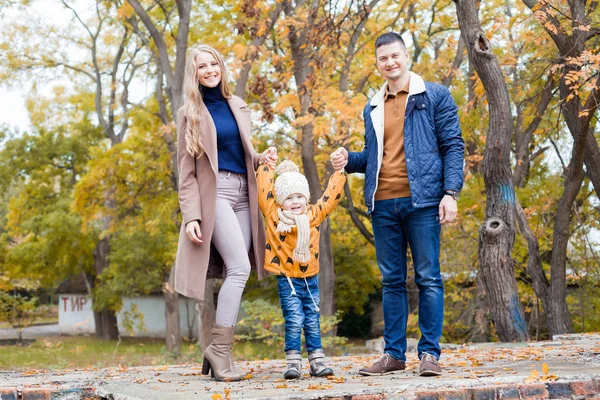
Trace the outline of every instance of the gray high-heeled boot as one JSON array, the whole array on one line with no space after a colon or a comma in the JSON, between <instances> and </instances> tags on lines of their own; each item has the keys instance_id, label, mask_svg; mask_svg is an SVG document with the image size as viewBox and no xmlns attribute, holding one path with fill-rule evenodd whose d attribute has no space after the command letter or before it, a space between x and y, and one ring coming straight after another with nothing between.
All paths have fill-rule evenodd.
<instances>
[{"instance_id":1,"label":"gray high-heeled boot","mask_svg":"<svg viewBox=\"0 0 600 400\"><path fill-rule=\"evenodd\" d=\"M233 327L226 327L214 325L212 330L213 340L211 344L207 347L204 353L204 357L202 369L202 374L206 375L210 372L212 377L220 381L239 381L245 376L238 371L234 372L230 369L233 364L231 353L233 338Z\"/></svg>"}]
</instances>

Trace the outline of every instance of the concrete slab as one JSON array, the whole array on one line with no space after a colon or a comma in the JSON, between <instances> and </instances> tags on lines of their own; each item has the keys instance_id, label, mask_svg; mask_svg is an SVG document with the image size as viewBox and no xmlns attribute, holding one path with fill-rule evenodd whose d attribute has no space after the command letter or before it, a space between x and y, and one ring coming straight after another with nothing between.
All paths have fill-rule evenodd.
<instances>
[{"instance_id":1,"label":"concrete slab","mask_svg":"<svg viewBox=\"0 0 600 400\"><path fill-rule=\"evenodd\" d=\"M300 380L287 381L282 378L284 360L241 361L237 363L239 368L248 371L252 378L239 382L218 382L200 374L201 366L197 364L92 370L34 371L0 371L0 399L17 398L28 399L27 392L35 391L35 398L72 399L76 398L125 400L184 399L275 399L298 400L303 399L367 400L384 399L450 400L559 399L600 399L600 333L574 336L568 335L549 342L463 345L456 349L444 351L441 362L444 372L439 378L418 377L418 361L415 353L408 354L407 370L396 374L379 377L364 377L357 374L358 369L375 361L379 354L370 354L331 358L330 363L337 375L331 379L310 378L307 373ZM21 397L14 395L15 391L20 391ZM304 367L307 372L308 366L305 358ZM50 393L44 398L40 393Z\"/></svg>"}]
</instances>

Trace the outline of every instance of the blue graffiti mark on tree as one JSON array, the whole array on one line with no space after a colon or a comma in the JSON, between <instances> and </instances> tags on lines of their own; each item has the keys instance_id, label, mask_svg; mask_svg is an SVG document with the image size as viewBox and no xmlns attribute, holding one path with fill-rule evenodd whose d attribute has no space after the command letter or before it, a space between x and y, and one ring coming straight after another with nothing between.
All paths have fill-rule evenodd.
<instances>
[{"instance_id":1,"label":"blue graffiti mark on tree","mask_svg":"<svg viewBox=\"0 0 600 400\"><path fill-rule=\"evenodd\" d=\"M515 197L513 187L510 185L501 185L500 188L502 200L506 205L506 203L511 204L511 205L515 203Z\"/></svg>"},{"instance_id":2,"label":"blue graffiti mark on tree","mask_svg":"<svg viewBox=\"0 0 600 400\"><path fill-rule=\"evenodd\" d=\"M522 332L522 335L526 337L527 336L527 325L523 317L518 296L513 296L511 300L511 309L512 307L511 313L515 319L514 322L515 327L518 331Z\"/></svg>"}]
</instances>

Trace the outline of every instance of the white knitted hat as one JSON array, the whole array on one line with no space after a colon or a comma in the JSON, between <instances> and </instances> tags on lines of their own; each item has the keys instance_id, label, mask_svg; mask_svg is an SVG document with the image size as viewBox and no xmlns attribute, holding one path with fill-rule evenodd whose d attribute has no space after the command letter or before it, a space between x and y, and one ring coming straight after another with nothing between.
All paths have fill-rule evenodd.
<instances>
[{"instance_id":1,"label":"white knitted hat","mask_svg":"<svg viewBox=\"0 0 600 400\"><path fill-rule=\"evenodd\" d=\"M310 194L308 182L304 175L301 174L297 165L293 162L289 160L283 160L276 169L277 176L274 186L276 199L277 203L282 204L285 199L292 194L299 193L305 196L308 202L310 198Z\"/></svg>"}]
</instances>

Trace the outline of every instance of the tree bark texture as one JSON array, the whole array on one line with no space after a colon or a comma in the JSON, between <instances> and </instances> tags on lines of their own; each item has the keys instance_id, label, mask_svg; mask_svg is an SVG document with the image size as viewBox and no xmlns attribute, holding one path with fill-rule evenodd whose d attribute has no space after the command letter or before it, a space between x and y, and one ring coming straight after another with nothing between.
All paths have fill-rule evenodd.
<instances>
[{"instance_id":1,"label":"tree bark texture","mask_svg":"<svg viewBox=\"0 0 600 400\"><path fill-rule=\"evenodd\" d=\"M530 227L521 205L518 199L516 199L515 208L516 216L521 234L525 237L528 247L528 260L527 271L532 281L532 285L537 297L541 299L545 305L548 301L548 294L550 284L542 268L542 262L540 254L538 241Z\"/></svg>"},{"instance_id":2,"label":"tree bark texture","mask_svg":"<svg viewBox=\"0 0 600 400\"><path fill-rule=\"evenodd\" d=\"M321 234L319 248L319 259L320 263L319 282L319 287L321 294L321 298L320 307L322 315L335 315L337 310L333 295L333 291L335 279L335 272L333 266L333 253L331 243L331 228L329 218L326 218L321 225ZM323 268L323 264L330 266L329 268ZM331 293L327 296L323 296L323 293Z\"/></svg>"},{"instance_id":3,"label":"tree bark texture","mask_svg":"<svg viewBox=\"0 0 600 400\"><path fill-rule=\"evenodd\" d=\"M593 129L589 129L586 139L584 154L584 161L586 169L586 173L593 185L597 196L600 200L600 149L593 133Z\"/></svg>"},{"instance_id":4,"label":"tree bark texture","mask_svg":"<svg viewBox=\"0 0 600 400\"><path fill-rule=\"evenodd\" d=\"M357 210L354 206L351 190L347 179L345 183L344 190L346 198L346 207L351 218L353 222L363 236L373 247L375 246L373 234L372 233L359 218ZM364 213L365 218L368 218L367 214Z\"/></svg>"},{"instance_id":5,"label":"tree bark texture","mask_svg":"<svg viewBox=\"0 0 600 400\"><path fill-rule=\"evenodd\" d=\"M118 340L118 333L117 320L114 311L108 310L100 310L98 311L94 311L95 327L95 332L96 336L105 340ZM94 265L96 273L96 277L100 275L108 266L108 256L110 249L109 242L109 238L105 237L97 242L93 252L94 258Z\"/></svg>"},{"instance_id":6,"label":"tree bark texture","mask_svg":"<svg viewBox=\"0 0 600 400\"><path fill-rule=\"evenodd\" d=\"M165 343L167 352L178 356L180 353L181 338L180 325L179 298L178 294L174 289L174 276L175 266L173 265L170 272L168 280L163 286L163 295L165 303L165 316L166 330Z\"/></svg>"},{"instance_id":7,"label":"tree bark texture","mask_svg":"<svg viewBox=\"0 0 600 400\"><path fill-rule=\"evenodd\" d=\"M529 337L516 285L512 255L515 232L513 210L515 198L510 165L510 148L512 140L512 122L508 90L498 62L491 49L491 45L480 26L475 0L456 0L458 19L462 38L467 48L469 57L485 88L489 106L490 120L483 161L483 172L487 198L484 223L479 232L479 259L480 269L496 331L502 341L527 341Z\"/></svg>"},{"instance_id":8,"label":"tree bark texture","mask_svg":"<svg viewBox=\"0 0 600 400\"><path fill-rule=\"evenodd\" d=\"M482 274L478 272L476 282L476 306L472 324L473 328L470 330L468 340L476 342L485 342L489 340L490 332L488 320L486 316L489 312L489 307L486 299L485 286L483 282Z\"/></svg>"},{"instance_id":9,"label":"tree bark texture","mask_svg":"<svg viewBox=\"0 0 600 400\"><path fill-rule=\"evenodd\" d=\"M213 339L211 330L215 321L216 313L214 297L214 279L206 279L205 293L204 300L196 302L196 309L198 313L198 341L202 350L206 349L211 343Z\"/></svg>"}]
</instances>

